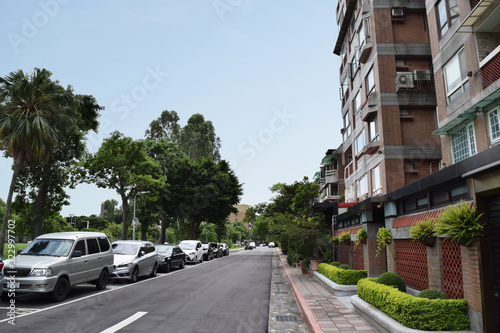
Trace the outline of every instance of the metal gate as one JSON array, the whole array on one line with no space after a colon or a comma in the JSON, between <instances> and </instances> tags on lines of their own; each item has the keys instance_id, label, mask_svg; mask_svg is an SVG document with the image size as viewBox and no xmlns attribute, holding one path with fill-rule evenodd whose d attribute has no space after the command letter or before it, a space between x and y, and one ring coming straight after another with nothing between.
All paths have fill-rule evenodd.
<instances>
[{"instance_id":1,"label":"metal gate","mask_svg":"<svg viewBox=\"0 0 500 333\"><path fill-rule=\"evenodd\" d=\"M489 197L487 201L488 225L488 231L491 271L492 271L493 287L494 294L495 314L496 327L500 328L500 240L500 196Z\"/></svg>"}]
</instances>

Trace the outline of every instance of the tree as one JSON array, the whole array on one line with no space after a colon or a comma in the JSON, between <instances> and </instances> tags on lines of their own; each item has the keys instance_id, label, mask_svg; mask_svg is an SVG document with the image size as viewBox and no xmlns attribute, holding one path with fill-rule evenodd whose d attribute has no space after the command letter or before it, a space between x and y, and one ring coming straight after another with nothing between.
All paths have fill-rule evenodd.
<instances>
[{"instance_id":1,"label":"tree","mask_svg":"<svg viewBox=\"0 0 500 333\"><path fill-rule=\"evenodd\" d=\"M164 110L159 118L151 122L148 129L146 131L146 138L151 140L155 140L157 141L162 139L166 140L170 142L178 142L179 136L181 129L178 123L179 119L180 119L176 111L172 111Z\"/></svg>"},{"instance_id":2,"label":"tree","mask_svg":"<svg viewBox=\"0 0 500 333\"><path fill-rule=\"evenodd\" d=\"M31 198L24 202L30 206L27 210L31 223L31 234L32 240L44 232L44 218L59 213L64 205L69 204L65 188L73 188L80 179L81 171L78 162L86 152L85 136L90 130L97 131L99 124L97 120L100 111L104 108L99 106L93 96L85 95L75 95L76 109L73 121L74 125L61 129L62 137L58 146L53 152L46 163L33 165L26 165L20 171L16 188L16 192L21 196Z\"/></svg>"},{"instance_id":3,"label":"tree","mask_svg":"<svg viewBox=\"0 0 500 333\"><path fill-rule=\"evenodd\" d=\"M115 218L116 214L116 209L118 205L118 201L114 199L108 199L110 200L106 200L103 204L103 218L111 222L116 222Z\"/></svg>"},{"instance_id":4,"label":"tree","mask_svg":"<svg viewBox=\"0 0 500 333\"><path fill-rule=\"evenodd\" d=\"M73 94L50 79L52 73L44 69L35 68L34 73L29 75L20 70L11 73L4 78L0 78L0 148L14 159L14 169L7 199L0 236L0 255L3 251L7 224L9 217L14 189L19 171L24 164L33 165L37 163L43 163L48 161L54 149L58 146L61 139L61 130L73 124L74 107L75 103Z\"/></svg>"},{"instance_id":5,"label":"tree","mask_svg":"<svg viewBox=\"0 0 500 333\"><path fill-rule=\"evenodd\" d=\"M88 172L87 182L94 183L101 188L106 188L115 189L122 199L123 214L122 233L122 239L128 239L128 231L130 210L129 201L138 193L144 191L150 191L150 196L153 200L157 189L161 187L165 179L160 168L153 158L146 155L146 143L142 140L134 140L118 132L113 132L109 138L105 139L102 145L97 152L86 159L83 164Z\"/></svg>"},{"instance_id":6,"label":"tree","mask_svg":"<svg viewBox=\"0 0 500 333\"><path fill-rule=\"evenodd\" d=\"M214 127L211 121L205 121L204 116L198 113L191 116L188 121L187 125L182 129L178 143L182 151L186 153L191 160L194 160L204 158L209 158L216 162L220 161L220 138L216 136Z\"/></svg>"}]
</instances>

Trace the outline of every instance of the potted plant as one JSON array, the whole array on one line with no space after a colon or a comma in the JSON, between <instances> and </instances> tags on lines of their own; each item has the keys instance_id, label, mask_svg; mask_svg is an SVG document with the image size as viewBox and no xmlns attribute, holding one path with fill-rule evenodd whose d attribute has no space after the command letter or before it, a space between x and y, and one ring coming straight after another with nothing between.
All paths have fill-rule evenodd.
<instances>
[{"instance_id":1,"label":"potted plant","mask_svg":"<svg viewBox=\"0 0 500 333\"><path fill-rule=\"evenodd\" d=\"M305 259L300 260L300 265L302 273L302 274L306 274L308 273L308 269L310 262L308 258L303 258Z\"/></svg>"},{"instance_id":2,"label":"potted plant","mask_svg":"<svg viewBox=\"0 0 500 333\"><path fill-rule=\"evenodd\" d=\"M351 238L351 236L350 231L343 231L339 236L339 242L341 243L350 244Z\"/></svg>"},{"instance_id":3,"label":"potted plant","mask_svg":"<svg viewBox=\"0 0 500 333\"><path fill-rule=\"evenodd\" d=\"M334 243L334 244L339 242L339 237L337 236L333 236L332 238L331 236L330 243Z\"/></svg>"},{"instance_id":4,"label":"potted plant","mask_svg":"<svg viewBox=\"0 0 500 333\"><path fill-rule=\"evenodd\" d=\"M478 215L475 206L471 207L469 203L462 200L455 206L448 206L440 215L436 221L435 226L437 235L444 235L446 239L451 239L464 246L469 246L474 241L482 237L483 226L478 222L482 214Z\"/></svg>"},{"instance_id":5,"label":"potted plant","mask_svg":"<svg viewBox=\"0 0 500 333\"><path fill-rule=\"evenodd\" d=\"M360 243L362 244L366 244L367 240L367 233L365 229L364 228L360 228L362 229L359 229L354 238L355 249Z\"/></svg>"},{"instance_id":6,"label":"potted plant","mask_svg":"<svg viewBox=\"0 0 500 333\"><path fill-rule=\"evenodd\" d=\"M383 227L378 229L376 237L377 241L377 246L376 255L377 257L382 249L382 248L387 247L392 255L394 256L394 254L389 247L389 246L392 242L392 234L388 228Z\"/></svg>"},{"instance_id":7,"label":"potted plant","mask_svg":"<svg viewBox=\"0 0 500 333\"><path fill-rule=\"evenodd\" d=\"M415 241L419 241L424 245L429 247L433 247L436 239L435 218L431 218L426 220L420 221L409 229L409 233L411 238Z\"/></svg>"}]
</instances>

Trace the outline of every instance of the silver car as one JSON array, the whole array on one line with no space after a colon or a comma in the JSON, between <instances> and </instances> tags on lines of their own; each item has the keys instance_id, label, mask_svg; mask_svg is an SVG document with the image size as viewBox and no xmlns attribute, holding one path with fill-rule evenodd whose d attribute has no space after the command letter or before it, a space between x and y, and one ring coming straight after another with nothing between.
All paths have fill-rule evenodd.
<instances>
[{"instance_id":1,"label":"silver car","mask_svg":"<svg viewBox=\"0 0 500 333\"><path fill-rule=\"evenodd\" d=\"M110 274L113 270L113 253L108 238L104 233L92 232L62 232L42 235L31 242L16 258L5 260L4 274L9 277L9 288L5 280L3 284L4 292L1 297L5 297L5 289L15 289L15 293L48 293L54 301L61 301L65 299L71 286L88 282L94 283L98 290L106 288Z\"/></svg>"},{"instance_id":2,"label":"silver car","mask_svg":"<svg viewBox=\"0 0 500 333\"><path fill-rule=\"evenodd\" d=\"M157 275L159 264L159 258L158 253L152 242L145 241L121 240L115 242L111 245L113 249L114 257L115 269L111 275L111 278L118 279L125 279L132 283L137 282L140 276L148 275L152 277Z\"/></svg>"}]
</instances>

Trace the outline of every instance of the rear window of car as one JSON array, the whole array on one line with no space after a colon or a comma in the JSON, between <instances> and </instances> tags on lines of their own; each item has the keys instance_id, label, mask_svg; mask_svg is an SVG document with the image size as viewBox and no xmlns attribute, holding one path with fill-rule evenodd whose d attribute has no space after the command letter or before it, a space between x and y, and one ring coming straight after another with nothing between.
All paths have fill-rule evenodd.
<instances>
[{"instance_id":1,"label":"rear window of car","mask_svg":"<svg viewBox=\"0 0 500 333\"><path fill-rule=\"evenodd\" d=\"M109 251L110 247L110 246L109 242L106 237L99 237L98 240L98 242L100 246L101 252L104 252Z\"/></svg>"}]
</instances>

